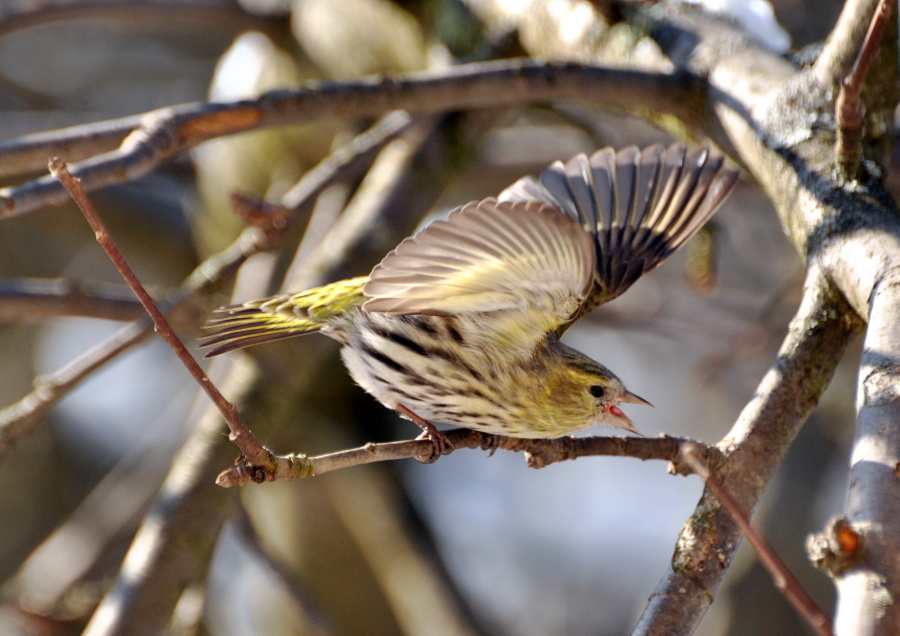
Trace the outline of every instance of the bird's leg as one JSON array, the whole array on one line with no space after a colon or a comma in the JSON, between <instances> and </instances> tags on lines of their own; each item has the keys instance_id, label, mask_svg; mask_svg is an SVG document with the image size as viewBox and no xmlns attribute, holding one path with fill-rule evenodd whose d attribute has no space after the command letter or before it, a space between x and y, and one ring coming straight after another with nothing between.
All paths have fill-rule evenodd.
<instances>
[{"instance_id":1,"label":"bird's leg","mask_svg":"<svg viewBox=\"0 0 900 636\"><path fill-rule=\"evenodd\" d=\"M441 456L452 452L453 447L448 438L431 423L418 415L402 404L396 404L396 410L406 416L410 419L424 431L417 439L429 439L433 445L433 452L432 459L425 463L431 463Z\"/></svg>"}]
</instances>

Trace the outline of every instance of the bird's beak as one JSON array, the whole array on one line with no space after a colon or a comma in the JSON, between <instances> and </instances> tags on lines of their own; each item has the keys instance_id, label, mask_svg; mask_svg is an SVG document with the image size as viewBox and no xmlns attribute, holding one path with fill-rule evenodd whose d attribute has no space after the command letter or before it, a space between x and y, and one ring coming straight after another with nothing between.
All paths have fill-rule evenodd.
<instances>
[{"instance_id":1,"label":"bird's beak","mask_svg":"<svg viewBox=\"0 0 900 636\"><path fill-rule=\"evenodd\" d=\"M608 406L607 412L616 417L619 422L618 427L622 428L638 435L643 436L635 427L633 423L617 405ZM623 397L620 400L621 403L632 403L653 406L648 401L626 390Z\"/></svg>"},{"instance_id":2,"label":"bird's beak","mask_svg":"<svg viewBox=\"0 0 900 636\"><path fill-rule=\"evenodd\" d=\"M620 402L629 403L640 404L648 406L653 406L650 402L626 390L623 397L620 400Z\"/></svg>"},{"instance_id":3,"label":"bird's beak","mask_svg":"<svg viewBox=\"0 0 900 636\"><path fill-rule=\"evenodd\" d=\"M618 422L615 426L629 431L638 435L643 436L636 428L630 418L627 417L622 410L618 408L619 407L614 405L608 408L608 412L612 415L617 418Z\"/></svg>"}]
</instances>

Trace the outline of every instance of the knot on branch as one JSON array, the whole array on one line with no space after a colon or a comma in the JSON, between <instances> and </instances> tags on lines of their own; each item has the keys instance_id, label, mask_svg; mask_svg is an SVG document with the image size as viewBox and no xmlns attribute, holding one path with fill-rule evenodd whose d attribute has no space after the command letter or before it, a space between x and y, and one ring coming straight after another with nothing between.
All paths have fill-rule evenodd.
<instances>
[{"instance_id":1,"label":"knot on branch","mask_svg":"<svg viewBox=\"0 0 900 636\"><path fill-rule=\"evenodd\" d=\"M825 531L812 534L807 538L806 545L807 556L816 568L822 570L834 579L838 578L858 564L862 557L863 551L863 535L850 525L848 520L843 517L836 517Z\"/></svg>"},{"instance_id":2,"label":"knot on branch","mask_svg":"<svg viewBox=\"0 0 900 636\"><path fill-rule=\"evenodd\" d=\"M280 479L303 479L315 475L314 465L305 454L293 454L282 456L266 451L272 461L266 466L247 462L243 456L239 456L235 463L235 466L219 474L216 480L217 486L226 487L241 486L251 483L259 484Z\"/></svg>"},{"instance_id":3,"label":"knot on branch","mask_svg":"<svg viewBox=\"0 0 900 636\"><path fill-rule=\"evenodd\" d=\"M872 370L863 381L863 393L866 406L881 406L895 402L900 401L900 365L890 364Z\"/></svg>"},{"instance_id":4,"label":"knot on branch","mask_svg":"<svg viewBox=\"0 0 900 636\"><path fill-rule=\"evenodd\" d=\"M155 154L169 159L183 150L180 146L175 123L175 112L171 109L162 109L142 118L141 125L125 138L121 144L120 151L127 154L143 150L143 154Z\"/></svg>"}]
</instances>

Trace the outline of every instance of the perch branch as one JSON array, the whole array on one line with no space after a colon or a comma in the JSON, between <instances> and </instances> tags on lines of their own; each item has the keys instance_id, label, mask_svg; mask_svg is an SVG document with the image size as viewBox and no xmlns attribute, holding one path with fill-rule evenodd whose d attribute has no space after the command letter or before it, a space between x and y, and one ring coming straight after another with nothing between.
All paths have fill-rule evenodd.
<instances>
[{"instance_id":1,"label":"perch branch","mask_svg":"<svg viewBox=\"0 0 900 636\"><path fill-rule=\"evenodd\" d=\"M686 443L694 444L708 463L717 464L722 459L718 449L682 438L663 436L652 439L633 437L594 436L590 437L564 437L556 439L522 439L488 434L468 429L453 429L445 433L454 450L462 448L489 450L500 449L525 453L528 465L533 468L542 468L554 463L590 456L620 456L646 460L654 459L673 462L672 472L685 472L679 461L681 450ZM286 479L301 479L356 466L377 462L404 459L429 459L433 452L432 441L425 439L382 443L370 443L360 447L312 457L293 455L281 457L281 472L268 474L246 464L238 465L221 473L216 482L219 486L228 487Z\"/></svg>"}]
</instances>

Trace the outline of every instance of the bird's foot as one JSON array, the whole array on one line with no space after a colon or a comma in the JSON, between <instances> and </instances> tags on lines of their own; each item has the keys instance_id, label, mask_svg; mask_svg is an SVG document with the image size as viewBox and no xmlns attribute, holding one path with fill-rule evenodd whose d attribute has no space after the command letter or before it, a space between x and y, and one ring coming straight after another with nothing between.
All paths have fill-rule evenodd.
<instances>
[{"instance_id":1,"label":"bird's foot","mask_svg":"<svg viewBox=\"0 0 900 636\"><path fill-rule=\"evenodd\" d=\"M439 430L430 422L419 416L402 404L397 404L397 411L406 416L422 429L423 432L415 439L429 439L432 443L432 454L426 458L418 458L418 461L425 463L434 463L440 456L448 454L454 450L453 445L444 433Z\"/></svg>"}]
</instances>

